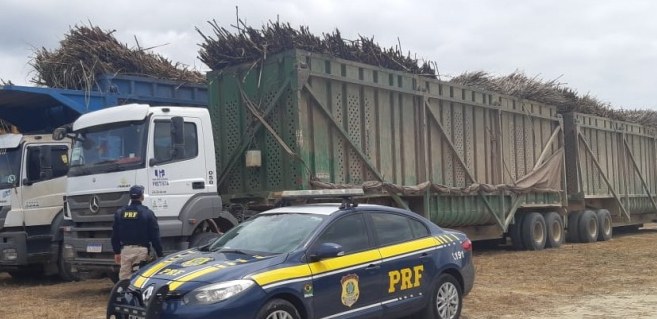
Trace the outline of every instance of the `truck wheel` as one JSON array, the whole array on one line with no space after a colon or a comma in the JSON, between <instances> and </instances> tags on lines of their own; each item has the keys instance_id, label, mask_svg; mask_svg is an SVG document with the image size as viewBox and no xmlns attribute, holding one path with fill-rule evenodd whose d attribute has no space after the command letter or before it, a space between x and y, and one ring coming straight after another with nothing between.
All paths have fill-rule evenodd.
<instances>
[{"instance_id":1,"label":"truck wheel","mask_svg":"<svg viewBox=\"0 0 657 319\"><path fill-rule=\"evenodd\" d=\"M585 210L582 214L579 220L578 227L580 242L584 243L588 243L595 242L598 236L598 220L597 216L595 212L591 210Z\"/></svg>"},{"instance_id":2,"label":"truck wheel","mask_svg":"<svg viewBox=\"0 0 657 319\"><path fill-rule=\"evenodd\" d=\"M454 319L459 318L462 308L462 288L457 280L451 275L443 272L440 276L429 301L425 308L420 311L418 315L412 316L412 318L431 319L439 318L440 319Z\"/></svg>"},{"instance_id":3,"label":"truck wheel","mask_svg":"<svg viewBox=\"0 0 657 319\"><path fill-rule=\"evenodd\" d=\"M79 281L80 277L76 273L72 272L72 265L66 261L63 255L63 244L60 244L57 258L58 274L61 280L66 281Z\"/></svg>"},{"instance_id":4,"label":"truck wheel","mask_svg":"<svg viewBox=\"0 0 657 319\"><path fill-rule=\"evenodd\" d=\"M612 233L613 229L611 216L609 211L605 209L598 209L596 213L598 220L598 241L609 241L612 237Z\"/></svg>"},{"instance_id":5,"label":"truck wheel","mask_svg":"<svg viewBox=\"0 0 657 319\"><path fill-rule=\"evenodd\" d=\"M515 219L514 223L510 225L509 230L509 234L512 242L512 246L514 250L524 250L525 248L522 238L522 225L524 214L516 213Z\"/></svg>"},{"instance_id":6,"label":"truck wheel","mask_svg":"<svg viewBox=\"0 0 657 319\"><path fill-rule=\"evenodd\" d=\"M544 249L547 235L545 234L547 233L545 224L545 220L541 214L536 212L533 212L528 214L524 217L522 231L523 241L526 249L535 251Z\"/></svg>"},{"instance_id":7,"label":"truck wheel","mask_svg":"<svg viewBox=\"0 0 657 319\"><path fill-rule=\"evenodd\" d=\"M561 217L558 213L554 212L549 212L545 214L545 220L547 232L547 237L545 247L548 248L556 248L560 247L563 242L564 238L564 228L563 221Z\"/></svg>"},{"instance_id":8,"label":"truck wheel","mask_svg":"<svg viewBox=\"0 0 657 319\"><path fill-rule=\"evenodd\" d=\"M568 218L567 233L566 240L571 243L576 243L580 242L579 235L578 224L579 226L579 220L581 216L582 212L580 211L577 211L573 212L569 212L568 214Z\"/></svg>"},{"instance_id":9,"label":"truck wheel","mask_svg":"<svg viewBox=\"0 0 657 319\"><path fill-rule=\"evenodd\" d=\"M203 246L220 237L220 234L219 234L212 232L199 232L201 233L194 234L190 239L190 247L193 248Z\"/></svg>"},{"instance_id":10,"label":"truck wheel","mask_svg":"<svg viewBox=\"0 0 657 319\"><path fill-rule=\"evenodd\" d=\"M289 302L285 300L281 299L273 299L265 304L261 310L258 313L256 317L258 319L299 319L301 318L297 309Z\"/></svg>"}]
</instances>

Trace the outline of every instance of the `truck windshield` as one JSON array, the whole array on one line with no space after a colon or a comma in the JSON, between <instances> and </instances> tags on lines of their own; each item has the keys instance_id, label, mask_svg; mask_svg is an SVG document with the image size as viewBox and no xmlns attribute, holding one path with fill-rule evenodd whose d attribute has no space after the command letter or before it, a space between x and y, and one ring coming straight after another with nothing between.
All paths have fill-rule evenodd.
<instances>
[{"instance_id":1,"label":"truck windshield","mask_svg":"<svg viewBox=\"0 0 657 319\"><path fill-rule=\"evenodd\" d=\"M0 189L5 189L14 187L18 182L18 178L20 177L21 155L21 151L22 147L16 147L18 148L6 149L0 149Z\"/></svg>"},{"instance_id":2,"label":"truck windshield","mask_svg":"<svg viewBox=\"0 0 657 319\"><path fill-rule=\"evenodd\" d=\"M71 164L69 172L69 176L74 176L85 175L116 171L143 167L146 149L145 133L146 129L144 120L139 122L125 122L88 128L77 133L71 156Z\"/></svg>"}]
</instances>

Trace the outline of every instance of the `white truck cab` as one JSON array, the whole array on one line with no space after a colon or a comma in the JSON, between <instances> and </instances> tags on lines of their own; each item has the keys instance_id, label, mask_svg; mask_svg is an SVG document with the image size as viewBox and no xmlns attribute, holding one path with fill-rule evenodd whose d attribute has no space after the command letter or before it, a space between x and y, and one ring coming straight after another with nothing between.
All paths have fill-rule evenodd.
<instances>
[{"instance_id":1,"label":"white truck cab","mask_svg":"<svg viewBox=\"0 0 657 319\"><path fill-rule=\"evenodd\" d=\"M47 274L60 273L64 279L71 279L61 257L61 233L59 229L62 225L62 200L66 187L66 176L69 158L69 141L55 141L48 135L1 134L0 139L0 271L6 271L15 277L23 277L32 276L43 271Z\"/></svg>"},{"instance_id":2,"label":"white truck cab","mask_svg":"<svg viewBox=\"0 0 657 319\"><path fill-rule=\"evenodd\" d=\"M142 185L146 188L144 204L153 210L158 219L164 251L174 251L193 245L201 244L238 223L230 213L223 212L221 198L217 192L215 152L210 117L207 108L191 107L153 107L143 104L127 104L84 114L73 123L70 133L74 139L66 193L66 218L72 220L73 226L65 228L64 239L67 258L80 270L100 270L114 274L119 268L114 263L110 239L113 219L115 211L129 202L128 190L133 185ZM60 138L65 133L59 132Z\"/></svg>"}]
</instances>

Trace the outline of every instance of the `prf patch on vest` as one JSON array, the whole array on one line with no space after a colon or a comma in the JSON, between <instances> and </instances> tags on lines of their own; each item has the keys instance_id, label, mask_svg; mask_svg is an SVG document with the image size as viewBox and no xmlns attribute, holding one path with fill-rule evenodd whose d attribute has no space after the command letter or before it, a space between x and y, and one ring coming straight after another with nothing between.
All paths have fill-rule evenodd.
<instances>
[{"instance_id":1,"label":"prf patch on vest","mask_svg":"<svg viewBox=\"0 0 657 319\"><path fill-rule=\"evenodd\" d=\"M138 211L124 211L123 214L123 218L126 219L137 219L138 217Z\"/></svg>"}]
</instances>

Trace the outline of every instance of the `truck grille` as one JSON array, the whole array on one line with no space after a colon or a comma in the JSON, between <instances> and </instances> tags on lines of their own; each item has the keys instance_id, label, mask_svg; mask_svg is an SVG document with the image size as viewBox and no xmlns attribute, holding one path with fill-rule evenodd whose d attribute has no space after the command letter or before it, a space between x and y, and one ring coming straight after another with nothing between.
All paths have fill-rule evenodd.
<instances>
[{"instance_id":1,"label":"truck grille","mask_svg":"<svg viewBox=\"0 0 657 319\"><path fill-rule=\"evenodd\" d=\"M128 204L130 199L128 192L118 192L114 193L90 194L83 195L71 196L67 196L67 204L71 212L71 217L76 223L85 222L111 221L115 212L120 208Z\"/></svg>"}]
</instances>

